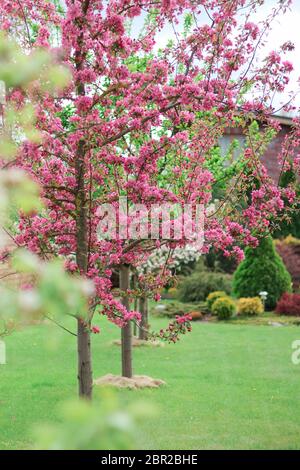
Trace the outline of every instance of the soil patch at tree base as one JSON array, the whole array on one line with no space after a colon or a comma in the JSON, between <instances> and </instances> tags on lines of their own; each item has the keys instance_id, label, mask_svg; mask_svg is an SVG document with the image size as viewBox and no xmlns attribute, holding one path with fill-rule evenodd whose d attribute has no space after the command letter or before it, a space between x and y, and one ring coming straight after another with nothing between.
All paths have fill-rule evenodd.
<instances>
[{"instance_id":1,"label":"soil patch at tree base","mask_svg":"<svg viewBox=\"0 0 300 470\"><path fill-rule=\"evenodd\" d=\"M166 344L161 341L155 340L142 340L138 338L133 338L132 341L132 346L135 347L162 347ZM121 346L121 340L114 340L113 343L115 345Z\"/></svg>"},{"instance_id":2,"label":"soil patch at tree base","mask_svg":"<svg viewBox=\"0 0 300 470\"><path fill-rule=\"evenodd\" d=\"M94 385L101 386L111 386L119 388L139 389L146 388L157 388L161 386L167 384L163 380L157 379L152 378L147 376L136 375L131 378L123 377L118 375L108 374L104 376L94 380Z\"/></svg>"}]
</instances>

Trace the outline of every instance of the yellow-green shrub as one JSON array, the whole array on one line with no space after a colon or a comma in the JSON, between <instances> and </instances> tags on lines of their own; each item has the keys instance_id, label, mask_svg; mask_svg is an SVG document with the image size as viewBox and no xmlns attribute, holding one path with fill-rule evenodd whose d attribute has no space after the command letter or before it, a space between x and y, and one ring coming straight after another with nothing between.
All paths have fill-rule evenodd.
<instances>
[{"instance_id":1,"label":"yellow-green shrub","mask_svg":"<svg viewBox=\"0 0 300 470\"><path fill-rule=\"evenodd\" d=\"M225 291L213 291L207 296L206 301L207 306L210 311L211 311L213 303L215 302L215 300L221 297L225 297L227 296Z\"/></svg>"},{"instance_id":2,"label":"yellow-green shrub","mask_svg":"<svg viewBox=\"0 0 300 470\"><path fill-rule=\"evenodd\" d=\"M238 302L238 313L241 315L248 315L253 316L263 314L264 311L264 307L262 302L260 298L258 297L248 297L246 298L240 298Z\"/></svg>"},{"instance_id":3,"label":"yellow-green shrub","mask_svg":"<svg viewBox=\"0 0 300 470\"><path fill-rule=\"evenodd\" d=\"M169 288L167 293L169 298L175 299L177 296L177 288L175 287L171 287Z\"/></svg>"},{"instance_id":4,"label":"yellow-green shrub","mask_svg":"<svg viewBox=\"0 0 300 470\"><path fill-rule=\"evenodd\" d=\"M220 297L215 300L212 306L212 313L218 316L218 319L222 320L229 319L236 311L236 307L235 303L230 297L226 296L222 297Z\"/></svg>"}]
</instances>

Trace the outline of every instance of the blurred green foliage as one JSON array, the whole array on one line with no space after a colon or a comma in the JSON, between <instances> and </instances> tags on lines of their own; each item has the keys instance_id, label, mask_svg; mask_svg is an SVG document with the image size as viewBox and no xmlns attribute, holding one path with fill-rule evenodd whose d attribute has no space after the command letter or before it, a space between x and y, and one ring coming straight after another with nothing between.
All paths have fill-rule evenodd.
<instances>
[{"instance_id":1,"label":"blurred green foliage","mask_svg":"<svg viewBox=\"0 0 300 470\"><path fill-rule=\"evenodd\" d=\"M103 389L101 393L95 394L93 403L82 400L72 400L63 404L60 411L61 419L61 423L56 425L44 424L37 426L34 431L34 435L36 444L35 449L58 450L123 450L134 449L135 442L137 437L139 420L146 418L153 415L153 411L152 407L144 403L136 403L133 405L125 407L118 401L116 393L109 389Z\"/></svg>"}]
</instances>

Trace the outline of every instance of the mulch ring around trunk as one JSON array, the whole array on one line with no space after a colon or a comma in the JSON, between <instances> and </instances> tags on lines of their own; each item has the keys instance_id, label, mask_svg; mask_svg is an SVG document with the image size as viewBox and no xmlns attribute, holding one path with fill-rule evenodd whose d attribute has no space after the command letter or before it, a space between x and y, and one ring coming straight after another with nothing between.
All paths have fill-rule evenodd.
<instances>
[{"instance_id":1,"label":"mulch ring around trunk","mask_svg":"<svg viewBox=\"0 0 300 470\"><path fill-rule=\"evenodd\" d=\"M94 380L94 385L101 386L111 386L119 388L137 389L148 388L157 388L161 386L167 384L163 380L151 378L152 377L136 375L131 378L124 377L117 375L108 374L104 376Z\"/></svg>"},{"instance_id":2,"label":"mulch ring around trunk","mask_svg":"<svg viewBox=\"0 0 300 470\"><path fill-rule=\"evenodd\" d=\"M132 347L145 347L143 346L150 347L161 347L165 346L165 343L161 342L163 341L155 340L143 340L136 337L133 337L132 340ZM121 346L121 340L114 340L113 343L115 345Z\"/></svg>"}]
</instances>

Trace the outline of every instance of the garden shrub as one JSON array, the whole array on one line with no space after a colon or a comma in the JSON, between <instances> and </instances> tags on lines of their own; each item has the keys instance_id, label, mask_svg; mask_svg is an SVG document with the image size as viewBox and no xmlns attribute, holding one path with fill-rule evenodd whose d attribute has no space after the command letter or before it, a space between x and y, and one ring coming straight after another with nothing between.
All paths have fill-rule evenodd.
<instances>
[{"instance_id":1,"label":"garden shrub","mask_svg":"<svg viewBox=\"0 0 300 470\"><path fill-rule=\"evenodd\" d=\"M222 297L226 297L226 292L224 291L216 291L212 292L207 296L206 303L209 310L210 312L213 304L216 299Z\"/></svg>"},{"instance_id":2,"label":"garden shrub","mask_svg":"<svg viewBox=\"0 0 300 470\"><path fill-rule=\"evenodd\" d=\"M203 271L197 271L190 276L183 278L180 282L178 286L178 297L180 301L185 302L190 302L205 301L208 295L212 292L217 290L221 290L227 293L225 294L230 294L231 290L231 276L226 274Z\"/></svg>"},{"instance_id":3,"label":"garden shrub","mask_svg":"<svg viewBox=\"0 0 300 470\"><path fill-rule=\"evenodd\" d=\"M276 308L276 313L284 315L299 316L300 316L300 294L298 294L284 293L278 302Z\"/></svg>"},{"instance_id":4,"label":"garden shrub","mask_svg":"<svg viewBox=\"0 0 300 470\"><path fill-rule=\"evenodd\" d=\"M268 291L268 296L265 305L269 310L275 307L278 300L284 292L291 292L291 277L286 268L282 260L276 251L271 236L261 240L258 248L246 248L245 253L245 258L240 264L235 272L233 280L233 293L237 298L246 297L255 297L262 291Z\"/></svg>"},{"instance_id":5,"label":"garden shrub","mask_svg":"<svg viewBox=\"0 0 300 470\"><path fill-rule=\"evenodd\" d=\"M236 306L234 301L228 296L223 296L225 297L220 297L215 300L212 306L212 313L216 315L217 315L218 319L222 320L229 319L236 311Z\"/></svg>"},{"instance_id":6,"label":"garden shrub","mask_svg":"<svg viewBox=\"0 0 300 470\"><path fill-rule=\"evenodd\" d=\"M285 264L287 269L291 276L293 284L293 288L295 289L299 288L300 284L300 240L291 236L287 236L284 240L277 240L275 244L276 249Z\"/></svg>"},{"instance_id":7,"label":"garden shrub","mask_svg":"<svg viewBox=\"0 0 300 470\"><path fill-rule=\"evenodd\" d=\"M199 303L187 304L176 301L172 301L164 304L159 304L153 308L152 307L151 313L155 316L173 318L177 315L181 316L187 314L187 313L192 314L193 319L201 319L202 315L208 313L206 303Z\"/></svg>"},{"instance_id":8,"label":"garden shrub","mask_svg":"<svg viewBox=\"0 0 300 470\"><path fill-rule=\"evenodd\" d=\"M246 298L240 298L238 302L238 308L237 306L238 314L242 315L246 315L253 316L263 314L264 310L264 307L262 301L259 297L250 297Z\"/></svg>"},{"instance_id":9,"label":"garden shrub","mask_svg":"<svg viewBox=\"0 0 300 470\"><path fill-rule=\"evenodd\" d=\"M161 295L162 298L165 299L176 299L177 297L177 288L175 287L171 287L167 290L164 290Z\"/></svg>"}]
</instances>

